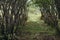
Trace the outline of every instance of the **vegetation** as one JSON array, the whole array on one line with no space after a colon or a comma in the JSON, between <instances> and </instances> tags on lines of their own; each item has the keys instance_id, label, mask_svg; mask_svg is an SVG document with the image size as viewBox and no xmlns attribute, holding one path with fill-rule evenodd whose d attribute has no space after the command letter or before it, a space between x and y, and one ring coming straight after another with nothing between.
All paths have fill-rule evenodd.
<instances>
[{"instance_id":1,"label":"vegetation","mask_svg":"<svg viewBox=\"0 0 60 40\"><path fill-rule=\"evenodd\" d=\"M0 33L1 37L0 35L0 40L21 40L21 38L20 38L23 33L24 32L29 31L27 33L31 32L29 33L33 34L43 32L45 33L46 32L49 34L53 34L51 35L56 34L58 34L59 36L60 32L59 28L60 24L59 26L60 12L59 13L60 9L59 5L60 1L58 0L59 1L55 0L0 0Z\"/></svg>"},{"instance_id":2,"label":"vegetation","mask_svg":"<svg viewBox=\"0 0 60 40\"><path fill-rule=\"evenodd\" d=\"M55 2L54 0L35 0L37 1L31 0L35 3L33 4L37 4L41 9L42 16L41 19L43 19L45 22L46 23L49 25L50 25L55 28L56 28L57 31L59 31L58 26L59 28L58 23L58 16L57 18L58 14L56 7Z\"/></svg>"}]
</instances>

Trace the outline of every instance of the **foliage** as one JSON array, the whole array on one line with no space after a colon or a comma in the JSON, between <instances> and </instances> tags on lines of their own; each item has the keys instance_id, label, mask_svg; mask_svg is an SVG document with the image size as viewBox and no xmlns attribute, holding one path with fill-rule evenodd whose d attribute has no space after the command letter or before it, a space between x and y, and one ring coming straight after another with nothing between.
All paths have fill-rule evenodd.
<instances>
[{"instance_id":1,"label":"foliage","mask_svg":"<svg viewBox=\"0 0 60 40\"><path fill-rule=\"evenodd\" d=\"M47 4L48 5L53 4L51 3L55 1L53 0L32 0L35 5L36 3L36 5L41 7L42 6Z\"/></svg>"}]
</instances>

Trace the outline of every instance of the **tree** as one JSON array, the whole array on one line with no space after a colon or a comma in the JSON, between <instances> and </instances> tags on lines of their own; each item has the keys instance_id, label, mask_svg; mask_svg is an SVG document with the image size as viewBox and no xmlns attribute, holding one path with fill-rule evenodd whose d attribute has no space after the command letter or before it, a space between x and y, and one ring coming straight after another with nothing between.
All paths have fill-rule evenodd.
<instances>
[{"instance_id":1,"label":"tree","mask_svg":"<svg viewBox=\"0 0 60 40\"><path fill-rule=\"evenodd\" d=\"M0 9L2 13L2 19L3 21L1 25L2 25L1 28L2 26L1 32L2 30L1 34L3 35L3 38L2 40L9 40L9 37L12 39L10 40L18 40L13 38L16 36L18 36L17 32L19 27L23 26L25 22L26 21L27 21L26 13L27 15L26 10L27 12L26 6L27 8L26 4L27 0L0 0ZM2 33L3 31L3 34ZM9 36L9 35L10 35L10 36Z\"/></svg>"},{"instance_id":2,"label":"tree","mask_svg":"<svg viewBox=\"0 0 60 40\"><path fill-rule=\"evenodd\" d=\"M60 20L60 0L55 0L56 7L58 12L58 17Z\"/></svg>"}]
</instances>

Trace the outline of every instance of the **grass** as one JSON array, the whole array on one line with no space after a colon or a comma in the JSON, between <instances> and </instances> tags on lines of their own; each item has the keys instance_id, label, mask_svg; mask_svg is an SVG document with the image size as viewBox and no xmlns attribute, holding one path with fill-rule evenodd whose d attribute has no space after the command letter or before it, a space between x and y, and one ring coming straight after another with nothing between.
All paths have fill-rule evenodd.
<instances>
[{"instance_id":1,"label":"grass","mask_svg":"<svg viewBox=\"0 0 60 40\"><path fill-rule=\"evenodd\" d=\"M52 27L45 25L47 24L41 24L34 22L29 22L24 29L27 31L31 31L29 32L34 33L45 32L51 33L51 34L55 32L55 30L51 28Z\"/></svg>"}]
</instances>

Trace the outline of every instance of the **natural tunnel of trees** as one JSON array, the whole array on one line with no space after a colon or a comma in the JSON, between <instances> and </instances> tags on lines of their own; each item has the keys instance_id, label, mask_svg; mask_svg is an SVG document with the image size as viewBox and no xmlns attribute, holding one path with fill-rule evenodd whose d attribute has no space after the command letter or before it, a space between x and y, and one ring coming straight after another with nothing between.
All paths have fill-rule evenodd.
<instances>
[{"instance_id":1,"label":"natural tunnel of trees","mask_svg":"<svg viewBox=\"0 0 60 40\"><path fill-rule=\"evenodd\" d=\"M19 25L21 27L21 26L24 26L26 22L28 17L27 17L27 4L26 4L28 0L0 0L0 11L2 12L0 13L0 29L2 30L0 32L1 32L1 35L4 35L0 38L0 40L9 40L9 37L8 36L10 35L11 39L10 40L18 40L19 38L16 38L16 36L18 36L20 34L20 32L18 28L19 28ZM57 32L60 32L60 31L58 27L60 26L58 25L58 19L60 19L60 12L59 12L60 11L60 5L59 4L60 4L60 0L57 1L57 0L32 0L33 3L38 6L40 7L41 15L42 15L41 18L44 20L45 23L46 23L54 28L57 30ZM18 31L19 33L17 33ZM16 38L16 39L15 38Z\"/></svg>"}]
</instances>

